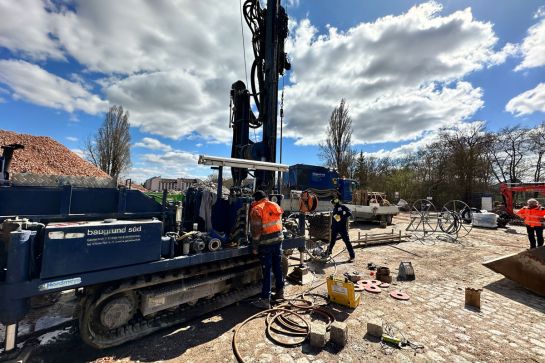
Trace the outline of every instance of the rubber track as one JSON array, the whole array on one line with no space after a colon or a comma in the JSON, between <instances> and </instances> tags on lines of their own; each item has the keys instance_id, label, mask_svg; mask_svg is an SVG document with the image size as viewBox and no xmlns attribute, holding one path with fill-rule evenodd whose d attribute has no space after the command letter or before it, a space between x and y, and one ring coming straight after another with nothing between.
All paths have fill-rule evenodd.
<instances>
[{"instance_id":1,"label":"rubber track","mask_svg":"<svg viewBox=\"0 0 545 363\"><path fill-rule=\"evenodd\" d=\"M80 333L84 341L95 348L102 349L115 346L143 337L159 330L191 320L202 315L216 310L257 294L261 291L261 283L256 283L243 288L220 295L192 306L186 306L173 310L166 310L149 319L142 317L131 320L131 323L119 328L110 331L103 335L98 335L89 331L85 326L89 326L87 319L92 318L91 314L85 314L84 310L86 310L95 304L87 299L84 303L85 309L83 309L80 318Z\"/></svg>"}]
</instances>

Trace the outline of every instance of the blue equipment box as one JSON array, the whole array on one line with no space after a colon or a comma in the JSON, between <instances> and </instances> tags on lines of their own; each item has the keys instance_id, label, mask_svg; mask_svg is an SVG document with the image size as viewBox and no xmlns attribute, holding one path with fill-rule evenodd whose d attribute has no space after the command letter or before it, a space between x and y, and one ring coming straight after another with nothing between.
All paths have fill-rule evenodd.
<instances>
[{"instance_id":1,"label":"blue equipment box","mask_svg":"<svg viewBox=\"0 0 545 363\"><path fill-rule=\"evenodd\" d=\"M47 278L70 275L155 261L161 259L161 245L162 223L157 220L131 221L122 220L108 221L76 222L52 223L48 224L45 229L41 274L41 278Z\"/></svg>"}]
</instances>

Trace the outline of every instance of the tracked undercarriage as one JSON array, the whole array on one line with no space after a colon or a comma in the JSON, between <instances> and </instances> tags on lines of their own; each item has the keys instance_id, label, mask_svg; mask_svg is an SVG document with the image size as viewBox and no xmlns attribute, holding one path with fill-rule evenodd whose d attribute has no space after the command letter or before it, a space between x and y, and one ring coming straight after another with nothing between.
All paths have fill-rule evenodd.
<instances>
[{"instance_id":1,"label":"tracked undercarriage","mask_svg":"<svg viewBox=\"0 0 545 363\"><path fill-rule=\"evenodd\" d=\"M261 267L255 257L244 256L234 260L224 261L210 265L171 271L167 274L144 275L135 279L124 280L115 285L109 284L104 286L98 285L85 288L82 293L79 310L79 328L82 339L88 344L99 349L111 347L142 337L165 327L172 326L257 294L260 290Z\"/></svg>"},{"instance_id":2,"label":"tracked undercarriage","mask_svg":"<svg viewBox=\"0 0 545 363\"><path fill-rule=\"evenodd\" d=\"M53 183L18 184L17 180L10 180L9 167L14 151L24 149L22 144L5 145L0 161L0 322L5 326L5 353L17 350L18 325L31 310L31 298L74 290L80 295L79 310L79 326L83 340L95 348L111 347L143 336L164 327L173 325L255 294L259 291L260 265L251 251L248 215L255 190L264 190L271 200L280 202L281 197L276 189L280 183L281 173L289 171L287 165L276 163L278 103L278 79L290 66L284 48L284 42L288 35L288 17L279 0L267 0L267 8L263 9L259 0L246 0L242 7L243 15L253 35L252 39L255 58L252 68L252 91L241 81L235 82L231 89L232 110L229 125L233 130L233 143L230 158L199 155L199 164L209 166L218 171L217 190L215 197L210 190L197 189L194 194L187 192L183 205L169 198L165 189L161 202L132 188L130 184L122 187L98 185L82 180L70 182L61 177ZM299 248L301 261L305 245L305 214L299 213L295 231L284 229L283 250ZM234 180L228 195L223 191L223 168L230 168ZM262 127L262 141L250 141L249 130ZM245 181L249 175L254 177L253 187L248 188ZM250 97L254 99L258 115L253 113Z\"/></svg>"}]
</instances>

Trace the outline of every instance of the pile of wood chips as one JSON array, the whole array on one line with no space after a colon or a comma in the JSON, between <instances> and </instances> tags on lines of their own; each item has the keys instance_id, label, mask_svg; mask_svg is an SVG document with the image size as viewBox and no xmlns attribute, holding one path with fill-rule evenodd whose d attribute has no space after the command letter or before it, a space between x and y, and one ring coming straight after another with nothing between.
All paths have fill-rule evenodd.
<instances>
[{"instance_id":1,"label":"pile of wood chips","mask_svg":"<svg viewBox=\"0 0 545 363\"><path fill-rule=\"evenodd\" d=\"M140 184L133 182L131 185L131 189L134 189L142 192L145 193L149 192L149 190L145 188L145 187ZM124 183L118 185L122 186L126 186L126 184Z\"/></svg>"},{"instance_id":2,"label":"pile of wood chips","mask_svg":"<svg viewBox=\"0 0 545 363\"><path fill-rule=\"evenodd\" d=\"M109 178L108 174L81 158L76 154L61 144L48 137L23 134L2 130L0 130L0 146L2 146L16 143L24 145L24 150L15 150L9 172L14 173L29 173L45 175L86 176L90 177L104 177Z\"/></svg>"}]
</instances>

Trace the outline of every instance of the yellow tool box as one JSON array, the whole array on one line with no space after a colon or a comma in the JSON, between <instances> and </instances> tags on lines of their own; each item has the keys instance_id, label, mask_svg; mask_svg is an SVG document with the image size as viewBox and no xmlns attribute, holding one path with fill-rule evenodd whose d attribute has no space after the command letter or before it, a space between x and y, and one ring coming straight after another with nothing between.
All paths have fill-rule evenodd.
<instances>
[{"instance_id":1,"label":"yellow tool box","mask_svg":"<svg viewBox=\"0 0 545 363\"><path fill-rule=\"evenodd\" d=\"M356 308L360 302L361 294L355 292L355 287L353 283L344 277L337 277L330 275L327 279L327 284L329 299L333 302L352 308Z\"/></svg>"}]
</instances>

